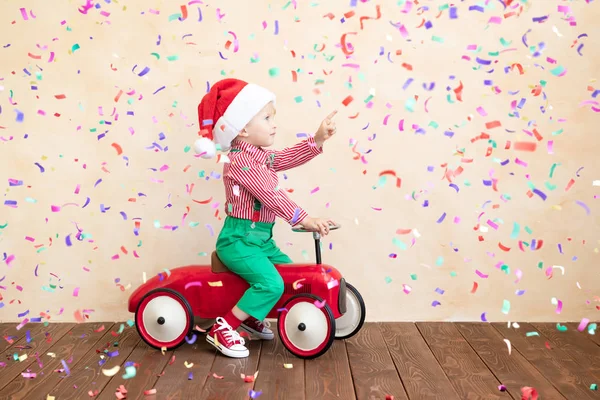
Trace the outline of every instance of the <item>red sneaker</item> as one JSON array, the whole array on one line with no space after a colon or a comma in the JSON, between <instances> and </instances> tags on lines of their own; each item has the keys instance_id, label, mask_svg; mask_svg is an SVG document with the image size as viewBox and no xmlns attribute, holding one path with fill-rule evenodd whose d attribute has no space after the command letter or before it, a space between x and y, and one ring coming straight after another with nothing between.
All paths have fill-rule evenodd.
<instances>
[{"instance_id":1,"label":"red sneaker","mask_svg":"<svg viewBox=\"0 0 600 400\"><path fill-rule=\"evenodd\" d=\"M274 339L274 334L264 322L256 319L252 317L247 318L240 326L243 330L251 334L253 334L264 340L270 340Z\"/></svg>"},{"instance_id":2,"label":"red sneaker","mask_svg":"<svg viewBox=\"0 0 600 400\"><path fill-rule=\"evenodd\" d=\"M245 342L236 330L233 330L231 326L222 317L218 317L215 323L206 336L206 340L224 355L235 358L244 358L249 356L249 350L244 346Z\"/></svg>"}]
</instances>

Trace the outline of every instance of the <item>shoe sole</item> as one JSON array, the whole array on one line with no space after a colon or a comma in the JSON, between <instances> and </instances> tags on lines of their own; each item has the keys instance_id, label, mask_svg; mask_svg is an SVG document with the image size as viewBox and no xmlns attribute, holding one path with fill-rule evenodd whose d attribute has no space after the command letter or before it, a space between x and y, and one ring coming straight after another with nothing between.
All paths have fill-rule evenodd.
<instances>
[{"instance_id":1,"label":"shoe sole","mask_svg":"<svg viewBox=\"0 0 600 400\"><path fill-rule=\"evenodd\" d=\"M207 334L206 339L208 343L209 343L224 355L233 358L245 358L249 356L249 350L247 349L244 351L237 351L229 349L219 344L218 346L214 343L214 338Z\"/></svg>"},{"instance_id":2,"label":"shoe sole","mask_svg":"<svg viewBox=\"0 0 600 400\"><path fill-rule=\"evenodd\" d=\"M251 328L244 325L240 325L240 328L248 333L256 336L263 340L272 340L274 339L274 335L273 333L267 334L259 332Z\"/></svg>"}]
</instances>

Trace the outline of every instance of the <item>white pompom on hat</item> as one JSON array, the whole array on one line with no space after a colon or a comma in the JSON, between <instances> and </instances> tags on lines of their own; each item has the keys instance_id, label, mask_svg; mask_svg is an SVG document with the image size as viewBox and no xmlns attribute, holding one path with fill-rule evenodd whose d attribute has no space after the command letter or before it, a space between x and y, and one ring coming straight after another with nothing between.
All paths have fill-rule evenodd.
<instances>
[{"instance_id":1,"label":"white pompom on hat","mask_svg":"<svg viewBox=\"0 0 600 400\"><path fill-rule=\"evenodd\" d=\"M259 111L271 101L275 104L276 98L275 94L258 85L232 78L226 78L215 83L203 98L198 106L198 114L201 138L197 139L194 144L194 151L205 159L213 158L216 154L218 144L221 151L229 151L231 143Z\"/></svg>"}]
</instances>

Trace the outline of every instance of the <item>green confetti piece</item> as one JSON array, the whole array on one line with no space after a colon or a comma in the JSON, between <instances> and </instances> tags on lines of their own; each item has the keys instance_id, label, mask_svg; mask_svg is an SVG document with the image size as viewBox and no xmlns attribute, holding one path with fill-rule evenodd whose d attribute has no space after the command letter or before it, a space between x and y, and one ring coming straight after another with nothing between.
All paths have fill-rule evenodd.
<instances>
[{"instance_id":1,"label":"green confetti piece","mask_svg":"<svg viewBox=\"0 0 600 400\"><path fill-rule=\"evenodd\" d=\"M280 69L277 67L272 67L274 68L270 68L268 72L270 77L276 77L280 75Z\"/></svg>"},{"instance_id":2,"label":"green confetti piece","mask_svg":"<svg viewBox=\"0 0 600 400\"><path fill-rule=\"evenodd\" d=\"M366 80L366 76L363 72L359 72L357 75L358 78L361 82L365 82Z\"/></svg>"},{"instance_id":3,"label":"green confetti piece","mask_svg":"<svg viewBox=\"0 0 600 400\"><path fill-rule=\"evenodd\" d=\"M558 186L550 183L551 182L546 181L545 184L546 188L551 191L555 190L557 187Z\"/></svg>"},{"instance_id":4,"label":"green confetti piece","mask_svg":"<svg viewBox=\"0 0 600 400\"><path fill-rule=\"evenodd\" d=\"M156 228L160 228L161 226L160 222L157 220L155 220L154 223L154 227Z\"/></svg>"},{"instance_id":5,"label":"green confetti piece","mask_svg":"<svg viewBox=\"0 0 600 400\"><path fill-rule=\"evenodd\" d=\"M386 276L385 279L386 283L389 284L393 281L392 280L390 277Z\"/></svg>"},{"instance_id":6,"label":"green confetti piece","mask_svg":"<svg viewBox=\"0 0 600 400\"><path fill-rule=\"evenodd\" d=\"M525 226L525 230L528 234L532 234L533 233L531 229L527 226Z\"/></svg>"},{"instance_id":7,"label":"green confetti piece","mask_svg":"<svg viewBox=\"0 0 600 400\"><path fill-rule=\"evenodd\" d=\"M545 80L540 80L540 85L543 87L545 87L547 83Z\"/></svg>"},{"instance_id":8,"label":"green confetti piece","mask_svg":"<svg viewBox=\"0 0 600 400\"><path fill-rule=\"evenodd\" d=\"M171 56L167 56L167 60L170 61L175 61L179 59L179 56L178 55L175 55Z\"/></svg>"},{"instance_id":9,"label":"green confetti piece","mask_svg":"<svg viewBox=\"0 0 600 400\"><path fill-rule=\"evenodd\" d=\"M513 42L511 41L507 41L503 38L500 38L500 41L503 46L506 47L511 46L509 45Z\"/></svg>"},{"instance_id":10,"label":"green confetti piece","mask_svg":"<svg viewBox=\"0 0 600 400\"><path fill-rule=\"evenodd\" d=\"M209 254L206 252L202 252L198 253L198 256L206 256Z\"/></svg>"},{"instance_id":11,"label":"green confetti piece","mask_svg":"<svg viewBox=\"0 0 600 400\"><path fill-rule=\"evenodd\" d=\"M432 40L435 42L442 43L444 43L444 39L441 37L436 36L432 36Z\"/></svg>"},{"instance_id":12,"label":"green confetti piece","mask_svg":"<svg viewBox=\"0 0 600 400\"><path fill-rule=\"evenodd\" d=\"M506 275L509 275L510 273L510 267L508 265L504 264L503 264L501 268L502 271L505 272Z\"/></svg>"},{"instance_id":13,"label":"green confetti piece","mask_svg":"<svg viewBox=\"0 0 600 400\"><path fill-rule=\"evenodd\" d=\"M457 275L458 274L454 271L450 272L450 274L451 277L456 277Z\"/></svg>"},{"instance_id":14,"label":"green confetti piece","mask_svg":"<svg viewBox=\"0 0 600 400\"><path fill-rule=\"evenodd\" d=\"M257 55L256 59L255 57L251 57L250 59L251 63L256 63L260 61L260 59Z\"/></svg>"},{"instance_id":15,"label":"green confetti piece","mask_svg":"<svg viewBox=\"0 0 600 400\"><path fill-rule=\"evenodd\" d=\"M307 251L305 250L304 249L301 253L304 259L307 260L309 259L309 255Z\"/></svg>"},{"instance_id":16,"label":"green confetti piece","mask_svg":"<svg viewBox=\"0 0 600 400\"><path fill-rule=\"evenodd\" d=\"M527 332L526 335L526 337L539 336L540 336L538 332Z\"/></svg>"},{"instance_id":17,"label":"green confetti piece","mask_svg":"<svg viewBox=\"0 0 600 400\"><path fill-rule=\"evenodd\" d=\"M191 227L196 227L201 223L197 222L190 222L189 225Z\"/></svg>"},{"instance_id":18,"label":"green confetti piece","mask_svg":"<svg viewBox=\"0 0 600 400\"><path fill-rule=\"evenodd\" d=\"M511 239L517 239L518 236L520 231L520 226L518 223L514 222L513 225L513 230L510 236Z\"/></svg>"},{"instance_id":19,"label":"green confetti piece","mask_svg":"<svg viewBox=\"0 0 600 400\"><path fill-rule=\"evenodd\" d=\"M4 229L8 226L8 222L7 221L4 225L0 225L0 229Z\"/></svg>"},{"instance_id":20,"label":"green confetti piece","mask_svg":"<svg viewBox=\"0 0 600 400\"><path fill-rule=\"evenodd\" d=\"M412 98L407 99L405 103L405 108L407 111L414 112L414 107L416 103L415 99L411 97Z\"/></svg>"},{"instance_id":21,"label":"green confetti piece","mask_svg":"<svg viewBox=\"0 0 600 400\"><path fill-rule=\"evenodd\" d=\"M410 276L412 280L417 280L417 275L415 274L411 274Z\"/></svg>"},{"instance_id":22,"label":"green confetti piece","mask_svg":"<svg viewBox=\"0 0 600 400\"><path fill-rule=\"evenodd\" d=\"M151 53L152 56L156 57L157 61L158 60L160 59L160 55L157 53Z\"/></svg>"},{"instance_id":23,"label":"green confetti piece","mask_svg":"<svg viewBox=\"0 0 600 400\"><path fill-rule=\"evenodd\" d=\"M559 163L553 163L553 165L551 167L550 171L549 178L553 178L553 176L555 169L558 165L562 165Z\"/></svg>"},{"instance_id":24,"label":"green confetti piece","mask_svg":"<svg viewBox=\"0 0 600 400\"><path fill-rule=\"evenodd\" d=\"M191 149L191 146L187 145L184 147L184 153L188 153Z\"/></svg>"},{"instance_id":25,"label":"green confetti piece","mask_svg":"<svg viewBox=\"0 0 600 400\"><path fill-rule=\"evenodd\" d=\"M556 327L558 331L563 332L567 331L568 330L567 326L564 326L559 323L557 323Z\"/></svg>"},{"instance_id":26,"label":"green confetti piece","mask_svg":"<svg viewBox=\"0 0 600 400\"><path fill-rule=\"evenodd\" d=\"M139 240L138 244L137 245L138 248L142 246L142 240Z\"/></svg>"},{"instance_id":27,"label":"green confetti piece","mask_svg":"<svg viewBox=\"0 0 600 400\"><path fill-rule=\"evenodd\" d=\"M121 323L120 328L118 332L118 334L121 334L124 330L125 327L123 323Z\"/></svg>"},{"instance_id":28,"label":"green confetti piece","mask_svg":"<svg viewBox=\"0 0 600 400\"><path fill-rule=\"evenodd\" d=\"M543 269L543 262L539 262L537 266L539 269Z\"/></svg>"},{"instance_id":29,"label":"green confetti piece","mask_svg":"<svg viewBox=\"0 0 600 400\"><path fill-rule=\"evenodd\" d=\"M561 134L564 130L562 127L560 130L552 132L552 134L550 135L555 136Z\"/></svg>"},{"instance_id":30,"label":"green confetti piece","mask_svg":"<svg viewBox=\"0 0 600 400\"><path fill-rule=\"evenodd\" d=\"M133 320L129 319L130 320L126 320L128 321L126 322L129 327L133 327L135 324L135 322Z\"/></svg>"},{"instance_id":31,"label":"green confetti piece","mask_svg":"<svg viewBox=\"0 0 600 400\"><path fill-rule=\"evenodd\" d=\"M588 326L588 333L591 335L595 335L595 331L597 328L597 324L595 323L593 323Z\"/></svg>"},{"instance_id":32,"label":"green confetti piece","mask_svg":"<svg viewBox=\"0 0 600 400\"><path fill-rule=\"evenodd\" d=\"M596 391L598 389L598 385L594 383L595 384L591 384L590 386L590 390L592 390Z\"/></svg>"},{"instance_id":33,"label":"green confetti piece","mask_svg":"<svg viewBox=\"0 0 600 400\"><path fill-rule=\"evenodd\" d=\"M304 101L303 100L302 96L298 96L294 98L294 100L296 103L300 103Z\"/></svg>"},{"instance_id":34,"label":"green confetti piece","mask_svg":"<svg viewBox=\"0 0 600 400\"><path fill-rule=\"evenodd\" d=\"M174 20L177 20L182 17L182 14L180 13L177 13L173 14L168 17L168 21L170 22Z\"/></svg>"},{"instance_id":35,"label":"green confetti piece","mask_svg":"<svg viewBox=\"0 0 600 400\"><path fill-rule=\"evenodd\" d=\"M535 185L530 181L527 182L528 187L532 190L536 189Z\"/></svg>"},{"instance_id":36,"label":"green confetti piece","mask_svg":"<svg viewBox=\"0 0 600 400\"><path fill-rule=\"evenodd\" d=\"M406 244L397 238L393 238L393 244L400 248L402 250L406 250L407 248Z\"/></svg>"},{"instance_id":37,"label":"green confetti piece","mask_svg":"<svg viewBox=\"0 0 600 400\"><path fill-rule=\"evenodd\" d=\"M443 11L449 8L449 4L445 3L447 4L440 5L438 8L439 11Z\"/></svg>"},{"instance_id":38,"label":"green confetti piece","mask_svg":"<svg viewBox=\"0 0 600 400\"><path fill-rule=\"evenodd\" d=\"M435 128L436 130L439 126L439 124L437 122L433 121L432 121L427 125L430 126L431 126Z\"/></svg>"},{"instance_id":39,"label":"green confetti piece","mask_svg":"<svg viewBox=\"0 0 600 400\"><path fill-rule=\"evenodd\" d=\"M374 97L373 95L369 95L364 101L365 104L369 103L373 98Z\"/></svg>"},{"instance_id":40,"label":"green confetti piece","mask_svg":"<svg viewBox=\"0 0 600 400\"><path fill-rule=\"evenodd\" d=\"M562 74L565 70L564 67L560 66L557 66L557 67L549 71L555 76L558 76Z\"/></svg>"},{"instance_id":41,"label":"green confetti piece","mask_svg":"<svg viewBox=\"0 0 600 400\"><path fill-rule=\"evenodd\" d=\"M503 300L502 313L507 314L509 313L510 309L510 303L507 299Z\"/></svg>"},{"instance_id":42,"label":"green confetti piece","mask_svg":"<svg viewBox=\"0 0 600 400\"><path fill-rule=\"evenodd\" d=\"M74 44L71 49L72 54L73 53L77 50L81 48L80 47L79 44Z\"/></svg>"},{"instance_id":43,"label":"green confetti piece","mask_svg":"<svg viewBox=\"0 0 600 400\"><path fill-rule=\"evenodd\" d=\"M444 260L443 256L439 256L436 261L436 266L440 266L442 265Z\"/></svg>"},{"instance_id":44,"label":"green confetti piece","mask_svg":"<svg viewBox=\"0 0 600 400\"><path fill-rule=\"evenodd\" d=\"M465 180L464 183L465 186L470 187L471 185L471 183L467 180Z\"/></svg>"}]
</instances>

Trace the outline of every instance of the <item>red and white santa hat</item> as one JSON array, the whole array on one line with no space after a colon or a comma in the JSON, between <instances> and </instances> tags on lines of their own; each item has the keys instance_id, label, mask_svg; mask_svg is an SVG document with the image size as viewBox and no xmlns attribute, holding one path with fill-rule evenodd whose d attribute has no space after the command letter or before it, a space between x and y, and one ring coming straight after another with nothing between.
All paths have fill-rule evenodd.
<instances>
[{"instance_id":1,"label":"red and white santa hat","mask_svg":"<svg viewBox=\"0 0 600 400\"><path fill-rule=\"evenodd\" d=\"M214 84L198 105L198 114L200 126L199 135L203 136L194 142L194 151L203 158L214 158L217 149L215 145L220 145L220 151L228 151L234 138L236 138L240 132L264 106L271 102L275 103L276 97L272 92L258 85L232 78L228 78L219 81Z\"/></svg>"}]
</instances>

